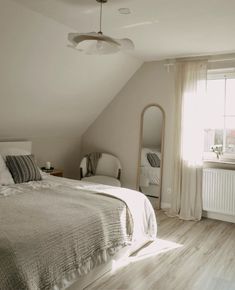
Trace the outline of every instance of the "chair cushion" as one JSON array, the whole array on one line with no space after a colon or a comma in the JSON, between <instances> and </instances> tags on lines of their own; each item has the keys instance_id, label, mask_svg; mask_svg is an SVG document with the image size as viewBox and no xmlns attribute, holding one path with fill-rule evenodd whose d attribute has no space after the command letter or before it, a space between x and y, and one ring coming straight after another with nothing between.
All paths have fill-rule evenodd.
<instances>
[{"instance_id":1,"label":"chair cushion","mask_svg":"<svg viewBox=\"0 0 235 290\"><path fill-rule=\"evenodd\" d=\"M82 181L90 182L95 183L107 185L119 187L121 187L121 184L119 180L115 178L107 176L97 175L93 176L87 177L82 178Z\"/></svg>"},{"instance_id":2,"label":"chair cushion","mask_svg":"<svg viewBox=\"0 0 235 290\"><path fill-rule=\"evenodd\" d=\"M118 171L121 167L120 162L116 157L109 154L103 153L102 152L102 156L99 160L96 170L96 175L108 176L112 177L117 178L118 175Z\"/></svg>"}]
</instances>

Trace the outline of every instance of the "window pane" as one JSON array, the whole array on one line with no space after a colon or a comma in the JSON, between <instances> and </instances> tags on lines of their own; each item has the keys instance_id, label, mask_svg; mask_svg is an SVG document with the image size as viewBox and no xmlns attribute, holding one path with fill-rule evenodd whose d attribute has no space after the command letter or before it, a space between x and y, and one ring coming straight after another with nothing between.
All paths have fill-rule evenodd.
<instances>
[{"instance_id":1,"label":"window pane","mask_svg":"<svg viewBox=\"0 0 235 290\"><path fill-rule=\"evenodd\" d=\"M210 152L213 145L223 146L225 153L227 153L222 156L228 158L234 158L235 152L235 78L227 79L228 80L222 79L208 80L207 91L207 98L205 99L204 106L208 113L207 115L208 117L205 122L204 131L204 152ZM225 97L225 83L226 85L226 100Z\"/></svg>"},{"instance_id":2,"label":"window pane","mask_svg":"<svg viewBox=\"0 0 235 290\"><path fill-rule=\"evenodd\" d=\"M233 153L235 153L235 117L226 117L226 152Z\"/></svg>"},{"instance_id":3,"label":"window pane","mask_svg":"<svg viewBox=\"0 0 235 290\"><path fill-rule=\"evenodd\" d=\"M204 132L204 152L210 152L212 147L212 146L217 145L223 145L223 129L205 129Z\"/></svg>"},{"instance_id":4,"label":"window pane","mask_svg":"<svg viewBox=\"0 0 235 290\"><path fill-rule=\"evenodd\" d=\"M235 117L235 79L227 79L226 90L226 115L234 115Z\"/></svg>"},{"instance_id":5,"label":"window pane","mask_svg":"<svg viewBox=\"0 0 235 290\"><path fill-rule=\"evenodd\" d=\"M209 129L222 129L223 127L223 120L221 120L224 114L224 97L225 85L225 81L224 79L221 79L217 80L208 80L207 89L207 97L204 103L205 108L208 112L207 118L205 124L205 128Z\"/></svg>"}]
</instances>

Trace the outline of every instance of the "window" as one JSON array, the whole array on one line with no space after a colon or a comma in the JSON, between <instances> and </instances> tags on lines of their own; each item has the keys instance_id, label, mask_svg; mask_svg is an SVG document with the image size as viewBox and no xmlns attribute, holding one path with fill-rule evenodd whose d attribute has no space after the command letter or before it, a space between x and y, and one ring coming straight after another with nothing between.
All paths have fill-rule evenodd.
<instances>
[{"instance_id":1,"label":"window","mask_svg":"<svg viewBox=\"0 0 235 290\"><path fill-rule=\"evenodd\" d=\"M208 75L207 90L207 97L205 101L207 116L204 127L204 158L207 159L216 158L216 151L220 159L231 161L235 161L235 74L233 70L227 71L222 72L217 70L218 71L209 71ZM224 155L220 155L220 151ZM215 152L213 154L213 148Z\"/></svg>"}]
</instances>

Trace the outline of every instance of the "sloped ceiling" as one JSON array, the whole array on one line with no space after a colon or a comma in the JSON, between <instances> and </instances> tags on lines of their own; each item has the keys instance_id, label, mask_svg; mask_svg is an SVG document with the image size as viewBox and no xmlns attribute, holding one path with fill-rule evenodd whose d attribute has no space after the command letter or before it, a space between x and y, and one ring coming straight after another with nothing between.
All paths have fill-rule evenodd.
<instances>
[{"instance_id":1,"label":"sloped ceiling","mask_svg":"<svg viewBox=\"0 0 235 290\"><path fill-rule=\"evenodd\" d=\"M235 40L234 36L235 19L234 15L235 7L235 0L215 0L211 1L199 0L110 0L104 5L103 14L103 29L106 34L119 38L127 37L131 38L135 42L136 48L132 54L146 61L175 57L206 54L227 53L235 52ZM15 0L16 2L21 3L70 27L80 32L98 31L99 4L94 0ZM131 10L131 14L127 15L120 15L117 10L122 7L127 7Z\"/></svg>"},{"instance_id":2,"label":"sloped ceiling","mask_svg":"<svg viewBox=\"0 0 235 290\"><path fill-rule=\"evenodd\" d=\"M118 92L140 66L142 62L134 57L120 53L112 56L89 56L81 55L76 51L67 47L67 34L72 29L49 18L31 10L24 6L11 0L0 0L0 31L1 39L0 62L0 139L48 136L80 136ZM49 1L37 1L43 3Z\"/></svg>"},{"instance_id":3,"label":"sloped ceiling","mask_svg":"<svg viewBox=\"0 0 235 290\"><path fill-rule=\"evenodd\" d=\"M106 34L119 38L128 37L134 40L137 49L131 54L118 54L110 56L87 56L79 53L67 47L67 32L77 31L82 32L97 31L99 4L94 0L0 0L0 27L1 39L0 62L0 138L17 138L30 137L76 135L81 136L141 65L143 61L182 56L234 52L235 48L234 28L235 24L235 1L227 0L206 1L202 0L110 0L105 4L103 29ZM120 15L117 9L122 7L128 7L131 11L131 15Z\"/></svg>"}]
</instances>

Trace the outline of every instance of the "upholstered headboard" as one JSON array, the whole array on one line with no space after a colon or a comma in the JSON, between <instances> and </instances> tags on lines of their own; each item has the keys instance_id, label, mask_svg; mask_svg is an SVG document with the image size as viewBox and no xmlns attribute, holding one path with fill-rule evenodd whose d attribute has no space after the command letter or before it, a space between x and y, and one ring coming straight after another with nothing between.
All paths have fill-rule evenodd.
<instances>
[{"instance_id":1,"label":"upholstered headboard","mask_svg":"<svg viewBox=\"0 0 235 290\"><path fill-rule=\"evenodd\" d=\"M5 151L12 150L23 150L31 153L32 151L32 142L30 141L15 141L8 142L9 141L5 142L0 142L0 154Z\"/></svg>"}]
</instances>

